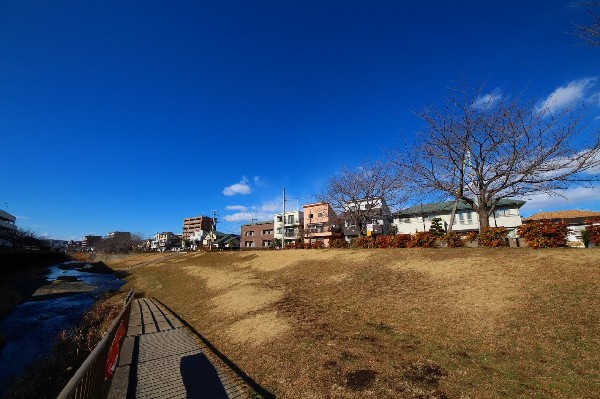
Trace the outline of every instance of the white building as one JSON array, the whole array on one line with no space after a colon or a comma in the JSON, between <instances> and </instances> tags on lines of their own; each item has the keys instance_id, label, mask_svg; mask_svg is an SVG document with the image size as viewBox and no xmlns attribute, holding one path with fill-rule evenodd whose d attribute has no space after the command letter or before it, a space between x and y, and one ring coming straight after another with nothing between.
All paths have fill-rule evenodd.
<instances>
[{"instance_id":1,"label":"white building","mask_svg":"<svg viewBox=\"0 0 600 399\"><path fill-rule=\"evenodd\" d=\"M341 217L343 224L343 230L346 240L362 235L369 235L374 236L383 234L384 235L388 234L390 226L392 222L392 214L384 198L376 197L377 198L361 199L348 202L342 205L343 210Z\"/></svg>"},{"instance_id":2,"label":"white building","mask_svg":"<svg viewBox=\"0 0 600 399\"><path fill-rule=\"evenodd\" d=\"M442 202L416 205L398 212L393 215L393 223L397 228L399 234L410 234L420 231L429 231L432 219L436 218L440 218L444 229L448 230L449 223L454 201ZM509 236L514 237L516 233L516 228L522 224L521 216L518 210L526 203L523 200L501 199L498 203L494 212L489 218L489 227L505 227L509 232ZM479 230L479 220L478 215L469 204L459 200L457 205L457 209L454 220L454 224L452 228L453 232L466 232Z\"/></svg>"},{"instance_id":3,"label":"white building","mask_svg":"<svg viewBox=\"0 0 600 399\"><path fill-rule=\"evenodd\" d=\"M297 240L301 240L303 238L303 234L304 212L300 211L291 211L274 215L274 239L285 240L284 243L287 244L293 243Z\"/></svg>"},{"instance_id":4,"label":"white building","mask_svg":"<svg viewBox=\"0 0 600 399\"><path fill-rule=\"evenodd\" d=\"M15 224L16 220L16 217L9 213L2 210L0 210L0 246L12 246L12 241L9 237L17 228ZM10 234L1 234L4 232Z\"/></svg>"}]
</instances>

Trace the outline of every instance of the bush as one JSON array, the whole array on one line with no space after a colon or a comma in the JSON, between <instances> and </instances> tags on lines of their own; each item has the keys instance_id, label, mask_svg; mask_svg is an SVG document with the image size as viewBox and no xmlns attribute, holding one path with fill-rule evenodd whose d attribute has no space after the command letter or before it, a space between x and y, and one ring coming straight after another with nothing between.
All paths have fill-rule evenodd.
<instances>
[{"instance_id":1,"label":"bush","mask_svg":"<svg viewBox=\"0 0 600 399\"><path fill-rule=\"evenodd\" d=\"M508 233L506 229L502 227L488 227L482 229L478 237L480 246L495 247L503 247L508 245L507 240Z\"/></svg>"},{"instance_id":2,"label":"bush","mask_svg":"<svg viewBox=\"0 0 600 399\"><path fill-rule=\"evenodd\" d=\"M372 237L364 236L360 236L355 238L351 241L351 247L354 248L373 248L374 246L374 240Z\"/></svg>"},{"instance_id":3,"label":"bush","mask_svg":"<svg viewBox=\"0 0 600 399\"><path fill-rule=\"evenodd\" d=\"M390 248L390 244L391 242L392 236L391 236L380 235L375 238L374 243L374 247L377 248Z\"/></svg>"},{"instance_id":4,"label":"bush","mask_svg":"<svg viewBox=\"0 0 600 399\"><path fill-rule=\"evenodd\" d=\"M406 248L411 240L412 238L411 234L399 234L390 237L390 241L389 246L392 248Z\"/></svg>"},{"instance_id":5,"label":"bush","mask_svg":"<svg viewBox=\"0 0 600 399\"><path fill-rule=\"evenodd\" d=\"M348 246L348 244L345 239L341 238L337 238L339 239L335 239L330 242L330 247L333 248L347 248Z\"/></svg>"},{"instance_id":6,"label":"bush","mask_svg":"<svg viewBox=\"0 0 600 399\"><path fill-rule=\"evenodd\" d=\"M595 220L590 220L586 221L586 228L582 233L582 238L584 231L589 241L589 242L593 243L598 246L600 246L600 218Z\"/></svg>"},{"instance_id":7,"label":"bush","mask_svg":"<svg viewBox=\"0 0 600 399\"><path fill-rule=\"evenodd\" d=\"M446 234L442 237L442 241L446 243L448 247L453 248L459 247L463 247L466 245L465 244L460 233L451 232Z\"/></svg>"},{"instance_id":8,"label":"bush","mask_svg":"<svg viewBox=\"0 0 600 399\"><path fill-rule=\"evenodd\" d=\"M560 247L566 246L568 231L568 227L566 223L562 222L555 222L544 221L540 222L537 222L525 224L518 228L518 233L520 237L524 238L528 245L533 248Z\"/></svg>"},{"instance_id":9,"label":"bush","mask_svg":"<svg viewBox=\"0 0 600 399\"><path fill-rule=\"evenodd\" d=\"M445 232L441 222L442 222L442 219L438 217L432 219L431 224L429 231L439 237L440 237L444 236Z\"/></svg>"},{"instance_id":10,"label":"bush","mask_svg":"<svg viewBox=\"0 0 600 399\"><path fill-rule=\"evenodd\" d=\"M423 232L417 232L411 236L411 240L407 243L407 247L433 248L436 247L436 242L438 238L438 235L433 233L429 231Z\"/></svg>"}]
</instances>

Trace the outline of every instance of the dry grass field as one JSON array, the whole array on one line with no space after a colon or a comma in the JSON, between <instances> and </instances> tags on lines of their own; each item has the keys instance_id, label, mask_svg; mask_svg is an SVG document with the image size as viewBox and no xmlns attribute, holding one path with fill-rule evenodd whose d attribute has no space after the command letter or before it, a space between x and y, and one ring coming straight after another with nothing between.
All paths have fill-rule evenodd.
<instances>
[{"instance_id":1,"label":"dry grass field","mask_svg":"<svg viewBox=\"0 0 600 399\"><path fill-rule=\"evenodd\" d=\"M281 398L517 398L598 398L600 388L600 250L562 249L535 250L516 248L461 248L455 249L293 250L286 251L182 254L163 259L147 254L155 262L128 270L128 285L167 304L259 383ZM122 257L104 260L116 270L144 261L139 254L135 260Z\"/></svg>"}]
</instances>

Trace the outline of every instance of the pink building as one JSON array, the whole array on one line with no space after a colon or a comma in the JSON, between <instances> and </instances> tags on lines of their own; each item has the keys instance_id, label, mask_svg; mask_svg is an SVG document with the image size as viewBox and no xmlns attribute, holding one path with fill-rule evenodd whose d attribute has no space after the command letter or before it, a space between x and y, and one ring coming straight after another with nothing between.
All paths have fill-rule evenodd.
<instances>
[{"instance_id":1,"label":"pink building","mask_svg":"<svg viewBox=\"0 0 600 399\"><path fill-rule=\"evenodd\" d=\"M328 247L332 239L342 238L342 230L335 212L328 203L324 202L309 204L303 206L304 214L304 243L313 243L317 241L323 242L324 247Z\"/></svg>"}]
</instances>

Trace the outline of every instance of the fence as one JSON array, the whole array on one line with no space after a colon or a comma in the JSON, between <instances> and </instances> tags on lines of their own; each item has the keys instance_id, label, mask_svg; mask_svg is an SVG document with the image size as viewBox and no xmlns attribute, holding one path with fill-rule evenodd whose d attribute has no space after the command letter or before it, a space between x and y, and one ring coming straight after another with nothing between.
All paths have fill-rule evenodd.
<instances>
[{"instance_id":1,"label":"fence","mask_svg":"<svg viewBox=\"0 0 600 399\"><path fill-rule=\"evenodd\" d=\"M108 330L97 345L58 396L57 399L78 398L95 398L102 399L107 396L110 386L113 368L108 362L110 360L114 362L116 357L122 344L129 321L134 292L131 290L126 297L123 310L115 319ZM108 358L110 353L111 359Z\"/></svg>"}]
</instances>

